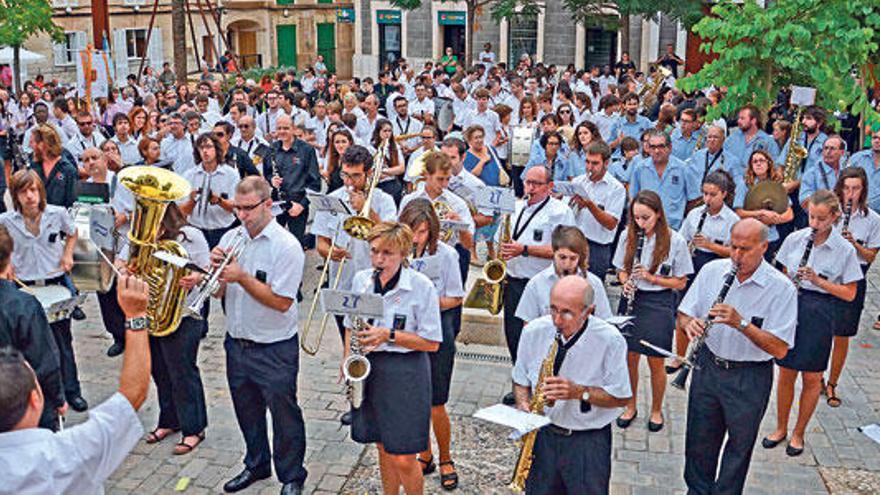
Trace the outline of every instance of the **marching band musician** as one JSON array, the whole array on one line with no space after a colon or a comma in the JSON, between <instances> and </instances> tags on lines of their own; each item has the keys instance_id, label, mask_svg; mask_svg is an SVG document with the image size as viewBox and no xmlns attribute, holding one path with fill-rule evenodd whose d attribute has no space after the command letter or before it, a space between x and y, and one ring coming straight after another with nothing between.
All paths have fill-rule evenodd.
<instances>
[{"instance_id":1,"label":"marching band musician","mask_svg":"<svg viewBox=\"0 0 880 495\"><path fill-rule=\"evenodd\" d=\"M603 141L597 141L590 144L585 151L587 174L575 178L573 182L582 185L588 193L588 198L583 198L576 195L572 198L572 203L577 206L576 218L578 227L582 230L589 242L589 271L604 283L605 275L611 266L612 246L617 228L625 207L627 193L625 187L611 175L607 173L611 150Z\"/></svg>"},{"instance_id":2,"label":"marching band musician","mask_svg":"<svg viewBox=\"0 0 880 495\"><path fill-rule=\"evenodd\" d=\"M699 365L693 372L688 401L684 478L691 494L723 493L742 493L759 427L769 401L773 378L772 358L782 358L795 340L796 311L796 294L792 284L763 258L768 245L768 227L754 219L744 219L735 224L730 233L730 259L711 261L701 270L678 308L680 320L689 338L696 339L705 333L705 344L695 358ZM738 270L724 301L715 303L726 277L735 263ZM714 325L709 332L705 323L711 319ZM718 464L722 443L724 447L719 471Z\"/></svg>"},{"instance_id":3,"label":"marching band musician","mask_svg":"<svg viewBox=\"0 0 880 495\"><path fill-rule=\"evenodd\" d=\"M237 127L237 134L231 141L232 145L241 149L248 155L254 165L265 177L267 176L266 169L271 167L266 163L271 154L270 144L256 134L256 128L254 118L246 115L240 118Z\"/></svg>"},{"instance_id":4,"label":"marching band musician","mask_svg":"<svg viewBox=\"0 0 880 495\"><path fill-rule=\"evenodd\" d=\"M32 369L43 393L45 405L38 423L40 427L54 431L58 426L58 415L65 415L67 407L61 377L61 371L56 343L43 309L36 297L18 288L14 281L15 276L11 259L14 249L14 241L7 228L0 224L0 299L3 303L0 307L0 347L10 346L21 352Z\"/></svg>"},{"instance_id":5,"label":"marching band musician","mask_svg":"<svg viewBox=\"0 0 880 495\"><path fill-rule=\"evenodd\" d=\"M232 198L236 187L240 180L238 172L223 161L220 143L211 133L204 133L195 140L194 153L195 167L186 170L181 174L193 187L189 197L179 202L180 209L188 218L188 223L201 230L211 248L215 247L221 238L232 226L235 221Z\"/></svg>"},{"instance_id":6,"label":"marching band musician","mask_svg":"<svg viewBox=\"0 0 880 495\"><path fill-rule=\"evenodd\" d=\"M702 132L700 128L699 119L695 110L691 108L686 108L681 111L679 117L679 126L673 130L670 137L672 144L672 148L671 155L685 162L691 158L695 153L697 143L706 136L701 136Z\"/></svg>"},{"instance_id":7,"label":"marching band musician","mask_svg":"<svg viewBox=\"0 0 880 495\"><path fill-rule=\"evenodd\" d=\"M382 222L373 227L368 239L372 269L358 271L352 282L352 292L381 294L384 300L384 318L355 333L350 317L346 319L346 334L343 361L350 355L350 339L357 338L372 367L363 387L363 401L358 409L353 410L352 439L360 443L376 443L384 493L398 493L401 485L407 495L414 495L423 493L423 474L416 455L426 450L429 441L431 409L431 374L428 353L437 352L443 339L437 291L427 277L402 264L411 253L413 234L409 227L398 223Z\"/></svg>"},{"instance_id":8,"label":"marching band musician","mask_svg":"<svg viewBox=\"0 0 880 495\"><path fill-rule=\"evenodd\" d=\"M843 169L835 187L835 193L844 208L844 218L834 226L834 230L838 233L854 247L864 276L866 275L880 248L880 214L868 208L868 178L865 170L859 167L849 167ZM844 310L835 327L829 377L823 391L827 397L827 405L838 408L842 401L835 391L846 360L850 338L856 335L866 296L867 280L863 278L857 282L856 298L851 302L843 304ZM847 219L846 206L849 202L849 217Z\"/></svg>"},{"instance_id":9,"label":"marching band musician","mask_svg":"<svg viewBox=\"0 0 880 495\"><path fill-rule=\"evenodd\" d=\"M832 228L841 212L838 198L830 190L818 190L808 201L809 228L795 231L786 238L776 255L776 259L799 287L797 328L794 346L783 359L776 359L779 370L777 389L777 429L762 440L763 448L774 448L787 437L789 416L794 395L794 386L798 375L802 374L802 384L797 421L786 449L787 456L797 456L803 454L806 428L815 409L820 393L822 376L827 366L831 350L834 330L843 307L843 302L852 302L855 298L857 281L863 278L855 248Z\"/></svg>"},{"instance_id":10,"label":"marching band musician","mask_svg":"<svg viewBox=\"0 0 880 495\"><path fill-rule=\"evenodd\" d=\"M274 461L275 475L283 484L282 495L300 494L307 474L303 464L306 442L302 411L297 402L297 379L299 363L297 292L301 282L305 258L302 248L296 238L275 221L271 209L271 187L262 177L248 176L236 186L233 205L241 226L225 234L211 253L211 264L216 267L223 262L231 245L239 235L244 235L245 248L242 253L227 264L220 276L221 285L215 296L225 301L227 335L225 341L227 379L237 420L246 444L245 469L223 486L224 492L237 492L271 475L270 462ZM267 434L266 415L267 407L272 416L273 446L270 451Z\"/></svg>"},{"instance_id":11,"label":"marching band musician","mask_svg":"<svg viewBox=\"0 0 880 495\"><path fill-rule=\"evenodd\" d=\"M736 178L735 195L733 207L740 218L755 218L769 227L769 242L765 257L768 261L772 261L783 240L780 235L778 226L786 224L792 221L794 217L792 205L790 203L785 212L779 213L768 208L764 208L757 210L745 210L744 205L746 196L750 188L763 181L783 182L783 172L781 167L775 166L772 158L766 150L754 150L748 158L744 176Z\"/></svg>"},{"instance_id":12,"label":"marching band musician","mask_svg":"<svg viewBox=\"0 0 880 495\"><path fill-rule=\"evenodd\" d=\"M576 227L560 225L553 229L551 240L553 252L552 264L528 281L516 310L516 317L526 323L549 314L550 302L550 290L559 279L571 275L586 277L593 289L594 295L595 316L606 319L612 316L610 305L603 283L596 275L588 271L589 247L588 242L581 230Z\"/></svg>"},{"instance_id":13,"label":"marching band musician","mask_svg":"<svg viewBox=\"0 0 880 495\"><path fill-rule=\"evenodd\" d=\"M447 268L458 263L458 254L455 249L440 241L440 223L430 199L417 198L407 203L400 213L399 221L413 231L413 252L409 267L426 275L434 284L438 294L443 339L438 350L429 354L431 366L431 421L439 452L440 479L442 488L452 490L458 486L458 477L450 454L451 426L445 405L448 401L455 356L455 340L461 328L461 306L465 293L459 272ZM418 458L424 476L436 470L430 441L428 447Z\"/></svg>"},{"instance_id":14,"label":"marching band musician","mask_svg":"<svg viewBox=\"0 0 880 495\"><path fill-rule=\"evenodd\" d=\"M801 178L799 193L799 201L806 212L808 200L820 189L832 190L837 182L841 171L846 166L842 160L846 150L846 144L841 136L835 134L826 138L821 148L822 158L816 161L813 166L806 169Z\"/></svg>"},{"instance_id":15,"label":"marching band musician","mask_svg":"<svg viewBox=\"0 0 880 495\"><path fill-rule=\"evenodd\" d=\"M12 255L12 264L17 277L27 285L65 285L65 276L73 266L73 255L77 234L73 220L63 207L47 204L45 190L38 174L33 170L21 170L12 175L10 194L13 200L14 210L0 215L0 225L5 225L14 241L16 248ZM89 407L82 395L72 341L71 322L69 317L55 322L50 325L59 353L62 379L66 400L75 411L82 412Z\"/></svg>"},{"instance_id":16,"label":"marching band musician","mask_svg":"<svg viewBox=\"0 0 880 495\"><path fill-rule=\"evenodd\" d=\"M696 176L696 182L701 184L712 171L723 169L729 172L735 179L743 175L746 163L740 163L736 157L723 148L725 140L725 131L720 127L713 125L707 128L705 140L705 147L694 152L686 162L689 171Z\"/></svg>"},{"instance_id":17,"label":"marching band musician","mask_svg":"<svg viewBox=\"0 0 880 495\"><path fill-rule=\"evenodd\" d=\"M528 495L573 494L608 494L610 481L612 449L611 423L632 395L626 368L626 342L617 329L599 318L592 318L594 291L587 279L577 276L566 276L556 282L550 294L550 314L532 321L524 328L518 356L512 374L515 385L516 407L529 412L532 394L537 386L543 363L554 339L558 346L552 366L552 373L543 384L543 393L547 403L543 412L553 422L538 431L534 446L531 470L524 486Z\"/></svg>"},{"instance_id":18,"label":"marching band musician","mask_svg":"<svg viewBox=\"0 0 880 495\"><path fill-rule=\"evenodd\" d=\"M304 141L295 137L292 119L285 114L277 118L275 130L277 139L272 145L273 160L279 174L277 179L273 178L271 183L285 199L285 212L288 217L286 227L299 241L303 243L306 225L309 214L309 201L306 195L306 190L319 191L321 186L320 174L318 168L317 155L314 148Z\"/></svg>"},{"instance_id":19,"label":"marching band musician","mask_svg":"<svg viewBox=\"0 0 880 495\"><path fill-rule=\"evenodd\" d=\"M233 125L226 121L219 121L213 127L212 133L219 143L221 148L221 156L224 162L238 171L240 178L250 175L259 175L260 173L252 161L247 152L237 146L231 144L231 139L235 129Z\"/></svg>"},{"instance_id":20,"label":"marching band musician","mask_svg":"<svg viewBox=\"0 0 880 495\"><path fill-rule=\"evenodd\" d=\"M880 213L880 175L877 174L880 169L880 128L870 133L870 148L852 154L849 161L852 166L863 168L867 174L869 186L867 204L870 209L876 212Z\"/></svg>"},{"instance_id":21,"label":"marching band musician","mask_svg":"<svg viewBox=\"0 0 880 495\"><path fill-rule=\"evenodd\" d=\"M779 155L778 145L771 136L762 130L761 113L759 109L752 105L746 105L739 110L737 120L737 128L732 130L724 143L724 149L736 158L739 163L746 163L755 150L763 150L769 153L772 161Z\"/></svg>"},{"instance_id":22,"label":"marching band musician","mask_svg":"<svg viewBox=\"0 0 880 495\"><path fill-rule=\"evenodd\" d=\"M624 288L619 313L628 305L632 305L634 319L630 334L627 338L628 350L628 364L632 389L632 397L627 404L624 413L617 419L617 425L622 428L628 428L637 415L636 402L640 356L646 355L651 375L651 412L648 423L649 432L659 432L664 426L662 405L666 384L666 378L661 354L641 344L639 340L644 340L667 351L671 349L675 323L676 291L685 288L687 275L693 273L693 267L684 238L668 226L662 202L656 192L646 190L637 194L631 203L627 228L621 236L614 257L613 264L618 270L618 277ZM635 259L638 243L636 232L644 234L641 259ZM627 283L632 278L635 282Z\"/></svg>"},{"instance_id":23,"label":"marching band musician","mask_svg":"<svg viewBox=\"0 0 880 495\"><path fill-rule=\"evenodd\" d=\"M550 265L553 252L550 240L552 229L559 225L575 226L575 220L570 208L563 202L550 196L553 187L552 172L548 167L536 166L525 171L524 187L526 196L524 200L517 201L515 213L510 216L511 232L511 239L504 239L503 227L498 229L495 240L500 246L501 259L506 262L506 286L503 299L503 323L506 342L511 357L515 362L523 321L515 316L518 305L528 280ZM513 405L514 399L512 391L504 397L504 404Z\"/></svg>"},{"instance_id":24,"label":"marching band musician","mask_svg":"<svg viewBox=\"0 0 880 495\"><path fill-rule=\"evenodd\" d=\"M62 154L62 142L57 131L51 125L43 124L32 128L30 134L30 146L33 151L33 158L30 168L36 172L44 186L46 203L67 208L71 207L76 200L75 187L78 177L78 171L76 165L68 161Z\"/></svg>"}]
</instances>

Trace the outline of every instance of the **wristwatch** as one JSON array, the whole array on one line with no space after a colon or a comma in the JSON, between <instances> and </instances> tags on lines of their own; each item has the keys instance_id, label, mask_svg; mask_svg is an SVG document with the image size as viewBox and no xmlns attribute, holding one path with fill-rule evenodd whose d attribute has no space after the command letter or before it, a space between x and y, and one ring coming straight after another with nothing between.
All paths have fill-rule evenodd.
<instances>
[{"instance_id":1,"label":"wristwatch","mask_svg":"<svg viewBox=\"0 0 880 495\"><path fill-rule=\"evenodd\" d=\"M145 316L141 317L137 317L125 320L125 330L140 331L146 330L149 325L149 319Z\"/></svg>"},{"instance_id":2,"label":"wristwatch","mask_svg":"<svg viewBox=\"0 0 880 495\"><path fill-rule=\"evenodd\" d=\"M523 247L522 256L524 257L528 257L529 255L528 249L528 245L524 245Z\"/></svg>"},{"instance_id":3,"label":"wristwatch","mask_svg":"<svg viewBox=\"0 0 880 495\"><path fill-rule=\"evenodd\" d=\"M389 334L387 342L390 344L394 344L396 339L396 332L395 328L391 328L389 332Z\"/></svg>"},{"instance_id":4,"label":"wristwatch","mask_svg":"<svg viewBox=\"0 0 880 495\"><path fill-rule=\"evenodd\" d=\"M580 401L580 411L585 414L591 410L592 405L589 401L590 399L590 395L588 389L584 386L584 391L581 396Z\"/></svg>"},{"instance_id":5,"label":"wristwatch","mask_svg":"<svg viewBox=\"0 0 880 495\"><path fill-rule=\"evenodd\" d=\"M737 328L740 332L743 332L749 326L749 322L745 319L741 319Z\"/></svg>"}]
</instances>

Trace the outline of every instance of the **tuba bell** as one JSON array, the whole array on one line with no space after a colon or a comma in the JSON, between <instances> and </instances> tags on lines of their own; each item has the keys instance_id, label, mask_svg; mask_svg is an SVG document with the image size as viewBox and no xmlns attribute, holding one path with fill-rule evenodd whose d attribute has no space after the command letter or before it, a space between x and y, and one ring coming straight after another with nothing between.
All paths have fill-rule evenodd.
<instances>
[{"instance_id":1,"label":"tuba bell","mask_svg":"<svg viewBox=\"0 0 880 495\"><path fill-rule=\"evenodd\" d=\"M158 240L162 220L169 203L185 197L190 193L191 187L187 181L174 172L151 166L129 166L118 173L119 182L133 193L136 204L132 215L130 231L128 237L130 249L128 271L143 279L149 287L149 300L147 310L150 335L158 337L169 335L176 330L182 318L187 290L180 286L180 279L188 272L153 257L154 252L165 251L183 258L187 257L186 251L178 242L171 240Z\"/></svg>"},{"instance_id":2,"label":"tuba bell","mask_svg":"<svg viewBox=\"0 0 880 495\"><path fill-rule=\"evenodd\" d=\"M500 257L488 261L483 268L483 277L477 280L465 299L464 308L485 309L493 315L497 315L502 310L504 285L506 274L506 264ZM505 215L502 222L500 243L509 243L511 239L511 224L510 215Z\"/></svg>"}]
</instances>

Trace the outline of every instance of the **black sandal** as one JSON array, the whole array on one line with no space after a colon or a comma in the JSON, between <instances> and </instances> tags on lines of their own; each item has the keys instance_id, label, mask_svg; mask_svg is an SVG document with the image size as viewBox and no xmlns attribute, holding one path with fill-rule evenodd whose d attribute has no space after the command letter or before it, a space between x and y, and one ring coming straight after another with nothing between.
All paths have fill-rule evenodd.
<instances>
[{"instance_id":1,"label":"black sandal","mask_svg":"<svg viewBox=\"0 0 880 495\"><path fill-rule=\"evenodd\" d=\"M836 389L837 383L827 382L825 390L826 390L827 398L826 402L830 407L835 408L840 407L842 401L836 393Z\"/></svg>"},{"instance_id":2,"label":"black sandal","mask_svg":"<svg viewBox=\"0 0 880 495\"><path fill-rule=\"evenodd\" d=\"M453 472L446 474L441 473L440 475L441 487L445 490L450 491L455 490L458 486L459 480L457 472L455 470L455 466L453 460L439 462L439 466L449 465L453 467Z\"/></svg>"},{"instance_id":3,"label":"black sandal","mask_svg":"<svg viewBox=\"0 0 880 495\"><path fill-rule=\"evenodd\" d=\"M146 435L145 442L148 444L154 444L158 443L162 441L166 438L176 433L181 430L170 429L159 427L157 427ZM169 432L162 435L158 435L158 431L161 429L169 430Z\"/></svg>"},{"instance_id":4,"label":"black sandal","mask_svg":"<svg viewBox=\"0 0 880 495\"><path fill-rule=\"evenodd\" d=\"M423 464L422 471L423 475L427 475L431 474L435 471L437 466L434 462L433 456L427 461L417 456L418 461Z\"/></svg>"},{"instance_id":5,"label":"black sandal","mask_svg":"<svg viewBox=\"0 0 880 495\"><path fill-rule=\"evenodd\" d=\"M189 444L184 441L186 437L182 438L175 446L174 455L183 455L191 453L206 437L205 433L204 431L196 435L195 435L197 439L195 444Z\"/></svg>"}]
</instances>

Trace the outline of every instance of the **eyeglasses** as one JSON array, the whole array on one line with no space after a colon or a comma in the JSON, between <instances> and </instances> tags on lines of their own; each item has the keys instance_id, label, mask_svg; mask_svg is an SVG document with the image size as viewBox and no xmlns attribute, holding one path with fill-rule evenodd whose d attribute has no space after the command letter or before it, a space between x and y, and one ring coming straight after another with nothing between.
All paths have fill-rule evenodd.
<instances>
[{"instance_id":1,"label":"eyeglasses","mask_svg":"<svg viewBox=\"0 0 880 495\"><path fill-rule=\"evenodd\" d=\"M543 186L548 184L548 182L544 182L531 180L525 180L523 184L532 187L536 187Z\"/></svg>"},{"instance_id":2,"label":"eyeglasses","mask_svg":"<svg viewBox=\"0 0 880 495\"><path fill-rule=\"evenodd\" d=\"M269 198L263 198L258 202L252 205L233 205L233 211L237 213L242 212L250 212L265 203Z\"/></svg>"},{"instance_id":3,"label":"eyeglasses","mask_svg":"<svg viewBox=\"0 0 880 495\"><path fill-rule=\"evenodd\" d=\"M561 143L554 141L549 141L545 144L548 146L561 146Z\"/></svg>"},{"instance_id":4,"label":"eyeglasses","mask_svg":"<svg viewBox=\"0 0 880 495\"><path fill-rule=\"evenodd\" d=\"M577 314L571 311L567 310L561 310L553 306L550 307L550 312L553 317L558 316L562 319L566 321L570 321L576 318Z\"/></svg>"},{"instance_id":5,"label":"eyeglasses","mask_svg":"<svg viewBox=\"0 0 880 495\"><path fill-rule=\"evenodd\" d=\"M822 151L836 151L844 149L842 147L828 146L823 146Z\"/></svg>"},{"instance_id":6,"label":"eyeglasses","mask_svg":"<svg viewBox=\"0 0 880 495\"><path fill-rule=\"evenodd\" d=\"M247 124L239 124L239 129L247 129L251 127L251 125Z\"/></svg>"},{"instance_id":7,"label":"eyeglasses","mask_svg":"<svg viewBox=\"0 0 880 495\"><path fill-rule=\"evenodd\" d=\"M650 144L646 147L650 149L654 149L658 150L663 149L667 147L666 144Z\"/></svg>"},{"instance_id":8,"label":"eyeglasses","mask_svg":"<svg viewBox=\"0 0 880 495\"><path fill-rule=\"evenodd\" d=\"M226 136L225 132L215 132L212 134L216 137L221 138Z\"/></svg>"},{"instance_id":9,"label":"eyeglasses","mask_svg":"<svg viewBox=\"0 0 880 495\"><path fill-rule=\"evenodd\" d=\"M344 172L340 172L340 177L343 179L348 179L354 181L358 180L364 177L366 175L363 173L349 174L343 171Z\"/></svg>"},{"instance_id":10,"label":"eyeglasses","mask_svg":"<svg viewBox=\"0 0 880 495\"><path fill-rule=\"evenodd\" d=\"M93 122L89 121L87 122L77 122L77 125L85 127L85 126L89 126L93 125Z\"/></svg>"},{"instance_id":11,"label":"eyeglasses","mask_svg":"<svg viewBox=\"0 0 880 495\"><path fill-rule=\"evenodd\" d=\"M571 114L571 110L560 110L559 113L562 114Z\"/></svg>"}]
</instances>

